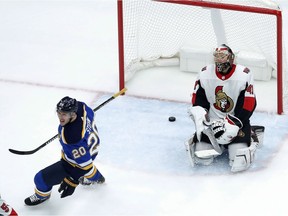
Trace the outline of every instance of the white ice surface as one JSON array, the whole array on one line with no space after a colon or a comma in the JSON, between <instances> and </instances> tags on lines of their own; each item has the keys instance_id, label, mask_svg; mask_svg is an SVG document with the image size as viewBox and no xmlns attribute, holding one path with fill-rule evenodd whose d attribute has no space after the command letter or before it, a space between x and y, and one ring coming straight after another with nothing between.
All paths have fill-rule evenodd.
<instances>
[{"instance_id":1,"label":"white ice surface","mask_svg":"<svg viewBox=\"0 0 288 216\"><path fill-rule=\"evenodd\" d=\"M264 125L266 129L263 148L258 151L255 163L247 172L232 174L229 169L225 155L220 156L212 166L191 168L184 147L184 142L194 131L193 122L187 117L186 110L190 100L195 76L188 73L181 73L175 68L153 69L137 73L134 79L127 83L128 90L126 96L119 97L96 112L101 142L101 149L95 163L108 181L103 185L88 187L79 186L71 197L61 199L55 186L50 200L38 206L32 207L25 206L23 200L34 192L33 176L41 169L58 160L60 156L60 146L56 140L33 155L23 156L11 154L9 148L24 150L34 149L57 133L58 120L55 111L55 105L63 96L70 95L95 107L118 90L118 66L116 1L54 1L0 0L0 94L1 144L0 161L2 165L0 190L2 197L18 211L19 215L175 215L223 215L248 215L254 216L287 215L288 209L285 196L288 192L287 184L288 180L288 122L287 115L275 115L276 106L275 97L276 93L275 82L265 83L256 83L258 102L257 110L251 120L252 124ZM287 21L287 2L283 0L281 4L283 8L284 26ZM174 116L178 119L173 123L168 121L168 116ZM287 39L287 28L283 31ZM157 100L151 98L160 98L169 100Z\"/></svg>"}]
</instances>

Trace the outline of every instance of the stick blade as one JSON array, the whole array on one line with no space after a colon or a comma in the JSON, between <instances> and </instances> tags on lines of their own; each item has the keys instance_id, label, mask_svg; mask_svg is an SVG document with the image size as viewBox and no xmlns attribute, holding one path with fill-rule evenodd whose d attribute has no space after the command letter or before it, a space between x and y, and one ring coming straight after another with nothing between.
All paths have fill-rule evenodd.
<instances>
[{"instance_id":1,"label":"stick blade","mask_svg":"<svg viewBox=\"0 0 288 216\"><path fill-rule=\"evenodd\" d=\"M25 151L15 150L13 149L9 149L10 152L14 154L21 155L28 155L32 154L36 152L35 150Z\"/></svg>"}]
</instances>

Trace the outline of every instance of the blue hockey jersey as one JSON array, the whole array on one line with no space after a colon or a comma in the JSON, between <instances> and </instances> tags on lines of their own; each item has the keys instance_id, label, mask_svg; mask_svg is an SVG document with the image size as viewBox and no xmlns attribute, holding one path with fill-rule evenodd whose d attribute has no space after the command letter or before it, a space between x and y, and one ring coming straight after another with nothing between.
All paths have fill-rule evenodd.
<instances>
[{"instance_id":1,"label":"blue hockey jersey","mask_svg":"<svg viewBox=\"0 0 288 216\"><path fill-rule=\"evenodd\" d=\"M59 125L58 129L59 137L60 142L62 146L62 158L70 164L83 170L90 170L93 166L93 161L98 153L97 147L100 143L98 132L94 119L94 114L93 110L84 103L79 101L78 106L77 117L75 121L71 122L64 126Z\"/></svg>"}]
</instances>

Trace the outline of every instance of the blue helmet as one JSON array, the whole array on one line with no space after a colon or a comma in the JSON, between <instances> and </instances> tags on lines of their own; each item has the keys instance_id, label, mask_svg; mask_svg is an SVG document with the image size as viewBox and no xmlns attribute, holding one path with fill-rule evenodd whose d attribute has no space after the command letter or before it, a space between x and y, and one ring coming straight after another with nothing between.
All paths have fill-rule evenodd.
<instances>
[{"instance_id":1,"label":"blue helmet","mask_svg":"<svg viewBox=\"0 0 288 216\"><path fill-rule=\"evenodd\" d=\"M78 101L75 99L71 98L67 96L63 98L57 103L56 111L57 109L57 111L66 112L77 112L78 108Z\"/></svg>"}]
</instances>

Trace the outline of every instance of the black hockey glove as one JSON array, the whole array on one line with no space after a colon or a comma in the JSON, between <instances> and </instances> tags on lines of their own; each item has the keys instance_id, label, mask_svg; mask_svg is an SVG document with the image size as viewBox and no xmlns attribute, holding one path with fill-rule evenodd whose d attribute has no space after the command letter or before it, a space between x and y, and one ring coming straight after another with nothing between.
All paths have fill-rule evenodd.
<instances>
[{"instance_id":1,"label":"black hockey glove","mask_svg":"<svg viewBox=\"0 0 288 216\"><path fill-rule=\"evenodd\" d=\"M80 182L76 181L70 177L65 177L60 185L59 190L58 188L58 192L61 194L61 198L65 198L64 197L72 195L74 192L79 183Z\"/></svg>"}]
</instances>

